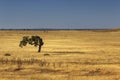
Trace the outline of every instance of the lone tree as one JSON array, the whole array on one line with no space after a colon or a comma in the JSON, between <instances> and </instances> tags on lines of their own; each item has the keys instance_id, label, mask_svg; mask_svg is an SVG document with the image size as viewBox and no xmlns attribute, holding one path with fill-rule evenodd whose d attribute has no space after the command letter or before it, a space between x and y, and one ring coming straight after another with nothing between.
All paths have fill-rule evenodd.
<instances>
[{"instance_id":1,"label":"lone tree","mask_svg":"<svg viewBox=\"0 0 120 80\"><path fill-rule=\"evenodd\" d=\"M22 42L21 40L19 45L22 49L22 47L27 45L27 43L35 46L35 47L39 46L38 52L42 51L41 50L41 46L44 44L42 38L41 38L38 36L34 36L28 37L30 36L24 36L22 40Z\"/></svg>"}]
</instances>

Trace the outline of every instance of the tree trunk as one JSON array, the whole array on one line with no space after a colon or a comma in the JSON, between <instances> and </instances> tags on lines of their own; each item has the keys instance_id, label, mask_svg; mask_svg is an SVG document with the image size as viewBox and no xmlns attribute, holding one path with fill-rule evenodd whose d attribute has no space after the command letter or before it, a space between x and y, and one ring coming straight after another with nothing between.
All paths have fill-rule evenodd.
<instances>
[{"instance_id":1,"label":"tree trunk","mask_svg":"<svg viewBox=\"0 0 120 80\"><path fill-rule=\"evenodd\" d=\"M41 45L39 45L38 53L39 52L41 51Z\"/></svg>"}]
</instances>

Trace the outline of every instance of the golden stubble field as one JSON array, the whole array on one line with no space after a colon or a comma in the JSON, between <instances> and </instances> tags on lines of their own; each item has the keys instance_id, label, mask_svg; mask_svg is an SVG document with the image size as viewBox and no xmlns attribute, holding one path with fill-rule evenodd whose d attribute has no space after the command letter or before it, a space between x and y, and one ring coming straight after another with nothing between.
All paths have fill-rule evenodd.
<instances>
[{"instance_id":1,"label":"golden stubble field","mask_svg":"<svg viewBox=\"0 0 120 80\"><path fill-rule=\"evenodd\" d=\"M99 30L101 31L93 30L54 30L48 31L50 30L40 31L32 31L23 30L25 31L16 30L18 31L12 30L0 30L0 80L120 80L120 30ZM37 52L38 48L31 45L28 45L22 48L19 47L19 43L23 36L31 36L33 35L37 35L43 38L44 44L41 53ZM6 55L6 54L10 54L11 55Z\"/></svg>"}]
</instances>

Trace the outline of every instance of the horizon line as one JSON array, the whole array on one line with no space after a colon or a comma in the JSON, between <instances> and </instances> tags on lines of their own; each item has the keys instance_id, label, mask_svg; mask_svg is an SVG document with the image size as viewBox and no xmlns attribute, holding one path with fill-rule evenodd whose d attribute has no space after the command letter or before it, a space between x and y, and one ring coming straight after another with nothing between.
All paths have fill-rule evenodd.
<instances>
[{"instance_id":1,"label":"horizon line","mask_svg":"<svg viewBox=\"0 0 120 80\"><path fill-rule=\"evenodd\" d=\"M57 28L37 28L39 29L35 28L31 28L25 29L26 28L16 29L18 28L10 29L9 28L7 29L4 28L0 29L1 30L111 30L111 28L108 28L110 29L106 28L102 28L104 29L98 28L100 29L96 28L97 29L93 28L90 28L86 29L88 28L82 29L76 29L64 28L59 29ZM112 28L113 29L120 29L118 28Z\"/></svg>"}]
</instances>

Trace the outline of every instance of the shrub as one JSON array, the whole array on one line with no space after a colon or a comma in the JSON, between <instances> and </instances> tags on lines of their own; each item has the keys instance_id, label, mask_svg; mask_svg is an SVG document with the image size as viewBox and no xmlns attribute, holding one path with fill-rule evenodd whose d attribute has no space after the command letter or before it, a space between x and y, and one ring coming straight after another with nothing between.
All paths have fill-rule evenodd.
<instances>
[{"instance_id":1,"label":"shrub","mask_svg":"<svg viewBox=\"0 0 120 80\"><path fill-rule=\"evenodd\" d=\"M4 56L11 56L11 54L9 53L5 53Z\"/></svg>"}]
</instances>

